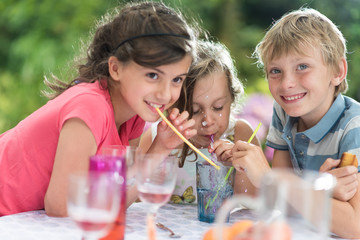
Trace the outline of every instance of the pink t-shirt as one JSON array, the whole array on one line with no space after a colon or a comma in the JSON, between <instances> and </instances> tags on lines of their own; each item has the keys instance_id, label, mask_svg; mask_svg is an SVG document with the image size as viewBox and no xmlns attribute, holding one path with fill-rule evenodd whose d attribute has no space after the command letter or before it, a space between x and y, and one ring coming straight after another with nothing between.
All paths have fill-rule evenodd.
<instances>
[{"instance_id":1,"label":"pink t-shirt","mask_svg":"<svg viewBox=\"0 0 360 240\"><path fill-rule=\"evenodd\" d=\"M103 146L110 145L129 145L128 141L139 137L143 131L145 122L139 117L135 116L126 122L121 127L120 132L117 131L115 123L113 109L108 91L101 88L99 82L93 83L82 83L72 87L34 112L22 121L15 127L0 135L0 216L26 211L44 209L44 198L49 182L52 171L59 135L61 129L66 120L73 118L78 118L84 121L91 130L95 138L99 152Z\"/></svg>"}]
</instances>

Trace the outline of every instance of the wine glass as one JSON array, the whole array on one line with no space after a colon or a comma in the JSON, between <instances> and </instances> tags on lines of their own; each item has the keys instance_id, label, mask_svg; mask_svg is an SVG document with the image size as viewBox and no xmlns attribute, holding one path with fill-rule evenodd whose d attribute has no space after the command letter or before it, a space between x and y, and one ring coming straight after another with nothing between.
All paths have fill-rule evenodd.
<instances>
[{"instance_id":1,"label":"wine glass","mask_svg":"<svg viewBox=\"0 0 360 240\"><path fill-rule=\"evenodd\" d=\"M118 176L112 173L104 172L91 172L75 173L70 175L69 178L67 206L68 215L82 231L82 240L93 239L97 239L106 235L114 223L116 219L119 209L121 183L119 181Z\"/></svg>"},{"instance_id":2,"label":"wine glass","mask_svg":"<svg viewBox=\"0 0 360 240\"><path fill-rule=\"evenodd\" d=\"M126 187L127 189L131 187L135 184L135 176L137 171L136 162L136 156L141 152L139 147L134 146L114 145L107 145L109 146L104 146L102 149L102 154L104 155L117 156L125 156L126 166Z\"/></svg>"},{"instance_id":3,"label":"wine glass","mask_svg":"<svg viewBox=\"0 0 360 240\"><path fill-rule=\"evenodd\" d=\"M149 205L147 216L147 223L149 239L155 239L155 219L158 209L169 201L174 189L176 180L176 170L179 162L175 156L168 156L160 155L146 154L139 157L137 165L138 172L136 176L136 182L140 200Z\"/></svg>"},{"instance_id":4,"label":"wine glass","mask_svg":"<svg viewBox=\"0 0 360 240\"><path fill-rule=\"evenodd\" d=\"M126 171L127 176L127 180L126 184L127 188L129 188L135 185L136 180L137 166L137 157L141 155L141 150L139 147L131 146L127 146L126 149L126 163L127 173Z\"/></svg>"}]
</instances>

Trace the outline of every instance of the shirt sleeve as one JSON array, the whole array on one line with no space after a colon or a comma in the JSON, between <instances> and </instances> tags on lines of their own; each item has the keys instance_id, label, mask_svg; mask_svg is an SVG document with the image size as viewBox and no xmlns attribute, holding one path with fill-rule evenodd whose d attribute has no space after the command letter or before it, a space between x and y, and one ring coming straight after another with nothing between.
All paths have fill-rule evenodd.
<instances>
[{"instance_id":1,"label":"shirt sleeve","mask_svg":"<svg viewBox=\"0 0 360 240\"><path fill-rule=\"evenodd\" d=\"M61 129L64 123L68 120L72 118L78 118L85 122L93 134L95 138L97 144L99 144L107 134L110 128L111 120L112 109L107 102L102 96L94 94L82 94L75 97L70 101L64 105L59 117L59 129Z\"/></svg>"},{"instance_id":2,"label":"shirt sleeve","mask_svg":"<svg viewBox=\"0 0 360 240\"><path fill-rule=\"evenodd\" d=\"M340 148L338 152L339 154L338 158L340 158L343 152L348 152L356 155L358 160L360 160L360 137L359 139L360 133L360 116L355 116L357 117L352 118L346 126L344 130L342 138L340 144ZM360 171L360 165L357 170Z\"/></svg>"},{"instance_id":3,"label":"shirt sleeve","mask_svg":"<svg viewBox=\"0 0 360 240\"><path fill-rule=\"evenodd\" d=\"M272 148L279 150L288 150L288 147L286 142L282 137L284 127L286 123L286 115L283 109L276 102L274 103L272 120L266 140L266 145Z\"/></svg>"}]
</instances>

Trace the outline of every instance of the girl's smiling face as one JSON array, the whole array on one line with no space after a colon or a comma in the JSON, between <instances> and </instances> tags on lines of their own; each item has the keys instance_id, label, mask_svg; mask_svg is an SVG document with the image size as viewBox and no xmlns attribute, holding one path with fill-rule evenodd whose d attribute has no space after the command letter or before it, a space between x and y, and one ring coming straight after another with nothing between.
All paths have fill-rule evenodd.
<instances>
[{"instance_id":1,"label":"girl's smiling face","mask_svg":"<svg viewBox=\"0 0 360 240\"><path fill-rule=\"evenodd\" d=\"M156 106L162 111L167 109L176 102L179 97L182 87L184 81L192 61L191 56L186 55L183 59L177 62L152 68L139 65L132 61L126 64L119 63L118 71L119 81L120 83L111 96L114 107L115 115L117 119L123 118L125 114L131 117L137 114L145 121L152 122L158 120L159 116L155 109Z\"/></svg>"},{"instance_id":2,"label":"girl's smiling face","mask_svg":"<svg viewBox=\"0 0 360 240\"><path fill-rule=\"evenodd\" d=\"M194 144L198 147L208 147L210 143L210 136L214 135L215 140L219 139L228 127L229 121L231 101L232 102L228 86L228 81L224 72L214 72L216 73L211 73L203 78L197 80L193 94L193 118L196 122L195 127L197 130L197 135L192 138Z\"/></svg>"},{"instance_id":3,"label":"girl's smiling face","mask_svg":"<svg viewBox=\"0 0 360 240\"><path fill-rule=\"evenodd\" d=\"M284 110L289 116L296 117L300 117L300 123L305 126L305 130L317 124L330 108L334 100L335 86L339 84L338 75L329 66L325 65L319 48L309 47L304 47L304 51L302 55L292 52L283 55L278 58L271 60L266 67L266 73L270 91L275 100Z\"/></svg>"}]
</instances>

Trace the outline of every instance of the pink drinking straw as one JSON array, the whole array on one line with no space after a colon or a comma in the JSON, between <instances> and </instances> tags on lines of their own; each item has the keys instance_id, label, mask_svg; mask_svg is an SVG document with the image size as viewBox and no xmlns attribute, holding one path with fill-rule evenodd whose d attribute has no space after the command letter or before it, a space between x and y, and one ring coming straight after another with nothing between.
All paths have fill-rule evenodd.
<instances>
[{"instance_id":1,"label":"pink drinking straw","mask_svg":"<svg viewBox=\"0 0 360 240\"><path fill-rule=\"evenodd\" d=\"M210 145L213 150L214 144L214 135L213 133L210 137L211 142ZM211 154L211 160L215 162L216 160L215 154L213 151Z\"/></svg>"},{"instance_id":2,"label":"pink drinking straw","mask_svg":"<svg viewBox=\"0 0 360 240\"><path fill-rule=\"evenodd\" d=\"M227 173L224 179L223 184L219 185L217 192L213 199L209 199L205 207L206 210L208 208L210 204L212 205L216 199L220 190L223 186L225 186L227 180L231 173L234 169L234 167L232 166ZM249 139L248 142L249 144L252 141L260 127L261 127L262 123L260 122Z\"/></svg>"}]
</instances>

